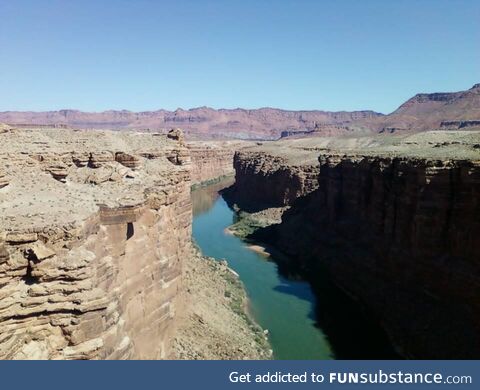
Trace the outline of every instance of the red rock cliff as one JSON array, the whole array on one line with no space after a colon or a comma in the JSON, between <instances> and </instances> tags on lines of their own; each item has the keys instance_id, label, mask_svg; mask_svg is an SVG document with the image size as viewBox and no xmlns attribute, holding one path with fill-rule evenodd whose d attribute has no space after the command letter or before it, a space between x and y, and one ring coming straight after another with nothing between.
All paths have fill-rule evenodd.
<instances>
[{"instance_id":1,"label":"red rock cliff","mask_svg":"<svg viewBox=\"0 0 480 390\"><path fill-rule=\"evenodd\" d=\"M290 204L291 208L283 215L282 223L259 232L256 236L270 241L290 255L291 261L315 284L316 275L327 273L334 282L355 299L381 324L400 353L407 357L424 358L478 358L480 354L480 307L478 303L480 272L480 161L411 158L333 154L320 156L317 171L316 185L308 184L314 191L306 191L303 178L308 176L313 168L309 165L301 167L278 163L278 158L259 153L254 156L238 153L235 160L237 179L237 195L250 197L265 204ZM260 189L252 194L249 188Z\"/></svg>"}]
</instances>

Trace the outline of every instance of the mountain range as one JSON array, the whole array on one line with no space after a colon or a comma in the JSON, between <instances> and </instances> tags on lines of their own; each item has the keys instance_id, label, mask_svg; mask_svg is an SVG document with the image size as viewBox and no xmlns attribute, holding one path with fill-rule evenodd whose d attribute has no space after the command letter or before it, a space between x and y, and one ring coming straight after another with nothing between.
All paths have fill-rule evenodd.
<instances>
[{"instance_id":1,"label":"mountain range","mask_svg":"<svg viewBox=\"0 0 480 390\"><path fill-rule=\"evenodd\" d=\"M48 125L63 126L77 128L91 128L120 130L129 129L136 130L165 131L173 127L181 127L190 138L210 139L215 138L263 139L274 139L287 136L298 136L306 134L316 134L325 136L355 133L375 132L422 131L432 129L459 129L480 127L480 84L476 84L467 91L436 93L420 93L408 100L392 113L385 115L370 110L349 112L345 111L333 112L316 110L292 111L272 108L248 109L217 109L202 107L187 110L181 109L170 111L161 109L154 111L134 112L126 110L112 110L101 112L85 112L68 109L47 112L13 111L0 112L0 122L21 127Z\"/></svg>"}]
</instances>

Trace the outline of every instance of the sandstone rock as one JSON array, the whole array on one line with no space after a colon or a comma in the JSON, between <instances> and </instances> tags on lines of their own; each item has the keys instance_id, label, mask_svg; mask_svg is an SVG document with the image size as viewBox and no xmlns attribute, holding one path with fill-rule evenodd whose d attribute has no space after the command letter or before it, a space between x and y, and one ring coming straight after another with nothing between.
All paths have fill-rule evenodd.
<instances>
[{"instance_id":1,"label":"sandstone rock","mask_svg":"<svg viewBox=\"0 0 480 390\"><path fill-rule=\"evenodd\" d=\"M172 129L168 132L167 137L170 139L178 141L181 143L185 142L184 141L184 135L181 129L175 128L177 129Z\"/></svg>"},{"instance_id":2,"label":"sandstone rock","mask_svg":"<svg viewBox=\"0 0 480 390\"><path fill-rule=\"evenodd\" d=\"M181 275L182 263L190 250L191 236L190 172L187 164L173 165L164 158L175 150L180 159L189 160L189 151L177 141L163 136L156 137L146 134L130 134L43 129L39 132L18 130L13 137L2 138L0 145L0 160L10 160L5 166L5 175L14 178L9 190L0 192L0 359L90 359L125 358L154 359L169 357L182 302L178 295L182 293ZM136 156L143 153L161 156L141 166ZM150 206L149 195L159 193L154 208ZM125 166L114 160L116 150L122 150L121 161ZM108 219L99 205L103 203L109 211ZM135 178L125 179L133 171L127 165L136 169ZM64 185L57 182L66 178L68 173L68 183ZM132 218L124 210L135 210Z\"/></svg>"},{"instance_id":3,"label":"sandstone rock","mask_svg":"<svg viewBox=\"0 0 480 390\"><path fill-rule=\"evenodd\" d=\"M61 182L65 182L68 175L68 166L60 162L56 162L46 167L46 171L50 173L54 179L55 179Z\"/></svg>"},{"instance_id":4,"label":"sandstone rock","mask_svg":"<svg viewBox=\"0 0 480 390\"><path fill-rule=\"evenodd\" d=\"M140 167L141 162L139 158L135 156L122 152L117 152L115 155L115 160L121 164L129 168L134 170Z\"/></svg>"},{"instance_id":5,"label":"sandstone rock","mask_svg":"<svg viewBox=\"0 0 480 390\"><path fill-rule=\"evenodd\" d=\"M226 195L239 205L241 209L253 212L266 208L287 206L291 204L298 198L306 195L318 188L318 176L319 170L318 163L306 160L297 165L289 163L287 159L280 157L267 155L262 152L251 151L247 149L235 153L234 160L234 166L236 173L236 185L229 190Z\"/></svg>"},{"instance_id":6,"label":"sandstone rock","mask_svg":"<svg viewBox=\"0 0 480 390\"><path fill-rule=\"evenodd\" d=\"M88 166L92 168L98 168L102 166L106 163L109 163L115 161L114 155L113 152L107 151L100 151L96 152L92 152L90 155L89 159Z\"/></svg>"},{"instance_id":7,"label":"sandstone rock","mask_svg":"<svg viewBox=\"0 0 480 390\"><path fill-rule=\"evenodd\" d=\"M0 170L0 189L7 186L9 184L9 180L3 172L4 171Z\"/></svg>"},{"instance_id":8,"label":"sandstone rock","mask_svg":"<svg viewBox=\"0 0 480 390\"><path fill-rule=\"evenodd\" d=\"M7 262L9 259L9 254L5 246L6 245L2 243L1 245L0 243L0 265L3 263Z\"/></svg>"},{"instance_id":9,"label":"sandstone rock","mask_svg":"<svg viewBox=\"0 0 480 390\"><path fill-rule=\"evenodd\" d=\"M86 168L81 168L76 171L71 175L70 180L77 183L86 184L91 184L98 185L102 183L111 182L121 182L131 171L127 168L117 163L112 163L104 163L100 166L94 169Z\"/></svg>"},{"instance_id":10,"label":"sandstone rock","mask_svg":"<svg viewBox=\"0 0 480 390\"><path fill-rule=\"evenodd\" d=\"M90 160L90 153L86 152L73 152L72 156L72 160L74 164L78 167L86 167L88 164Z\"/></svg>"},{"instance_id":11,"label":"sandstone rock","mask_svg":"<svg viewBox=\"0 0 480 390\"><path fill-rule=\"evenodd\" d=\"M30 255L34 255L37 260L40 261L44 260L51 257L55 255L56 253L55 251L47 247L42 243L37 242L33 245L29 246L28 250L27 248L27 253Z\"/></svg>"},{"instance_id":12,"label":"sandstone rock","mask_svg":"<svg viewBox=\"0 0 480 390\"><path fill-rule=\"evenodd\" d=\"M233 165L233 156L237 148L239 149L249 144L234 143L236 144L226 143L210 143L207 145L204 143L195 143L193 142L188 144L188 148L190 149L192 164L191 176L192 184L202 184L222 177L233 176L234 172Z\"/></svg>"},{"instance_id":13,"label":"sandstone rock","mask_svg":"<svg viewBox=\"0 0 480 390\"><path fill-rule=\"evenodd\" d=\"M0 133L8 133L12 131L13 130L12 126L6 125L8 124L0 123Z\"/></svg>"},{"instance_id":14,"label":"sandstone rock","mask_svg":"<svg viewBox=\"0 0 480 390\"><path fill-rule=\"evenodd\" d=\"M10 232L6 234L6 239L7 243L18 244L20 244L37 241L38 237L37 233L30 233L14 232Z\"/></svg>"},{"instance_id":15,"label":"sandstone rock","mask_svg":"<svg viewBox=\"0 0 480 390\"><path fill-rule=\"evenodd\" d=\"M476 201L480 196L480 159L448 158L448 152L432 147L422 149L421 153L432 158L416 157L415 146L409 146L410 156L402 154L391 155L392 147L376 148L371 154L366 150L347 153L339 149L338 153L315 150L313 141L310 145L294 141L295 149L270 147L238 152L235 157L236 181L234 194L237 205L253 200L254 205L290 205L283 215L281 224L258 230L254 238L275 245L289 256L290 264L314 284L327 275L344 291L357 300L383 327L399 352L407 357L432 359L475 358L480 352L480 310L477 302L480 273L477 265L480 252L480 204ZM296 157L304 152L318 157L318 165L298 164ZM462 154L475 156L464 147Z\"/></svg>"}]
</instances>

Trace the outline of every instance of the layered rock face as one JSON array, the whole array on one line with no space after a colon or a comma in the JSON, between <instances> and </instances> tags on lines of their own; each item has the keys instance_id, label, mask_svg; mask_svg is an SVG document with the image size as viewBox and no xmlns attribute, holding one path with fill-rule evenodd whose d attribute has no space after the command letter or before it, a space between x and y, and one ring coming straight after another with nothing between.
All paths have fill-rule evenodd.
<instances>
[{"instance_id":1,"label":"layered rock face","mask_svg":"<svg viewBox=\"0 0 480 390\"><path fill-rule=\"evenodd\" d=\"M289 173L287 164L280 169L275 169L277 158L290 159L285 152L269 149L263 154L258 150L254 159L247 154L237 154L236 161L238 187L263 181L261 200L265 204L289 203L291 207L283 214L282 223L257 231L255 238L272 243L289 255L290 266L297 269L316 286L326 274L338 286L357 301L384 328L397 350L405 357L424 358L478 358L480 354L480 308L478 304L480 273L480 245L478 239L480 232L480 155L467 152L468 158L444 158L436 147L421 152L429 158L416 157L414 152L401 155L375 149L345 153L316 151L311 147L310 152L317 155L317 188L291 200L286 194L291 193L285 177L292 177L292 186L298 191L298 165L293 165ZM248 189L237 188L237 195L248 194Z\"/></svg>"},{"instance_id":2,"label":"layered rock face","mask_svg":"<svg viewBox=\"0 0 480 390\"><path fill-rule=\"evenodd\" d=\"M480 84L476 84L466 91L453 92L419 93L408 100L392 113L385 115L369 110L348 112L344 111L333 112L317 110L292 111L272 108L248 109L215 109L204 107L171 111L161 109L154 111L139 112L110 110L96 113L73 110L64 110L45 112L22 112L14 111L0 112L0 121L20 127L37 126L112 129L128 129L161 131L178 126L184 129L190 140L241 139L273 140L282 137L295 137L314 136L319 137L382 132L397 132L402 131L417 132L443 128L442 122L463 121L464 125L449 128L461 129L474 126L478 130L480 118Z\"/></svg>"},{"instance_id":3,"label":"layered rock face","mask_svg":"<svg viewBox=\"0 0 480 390\"><path fill-rule=\"evenodd\" d=\"M471 88L465 91L453 92L425 93L420 93L405 102L396 110L390 114L382 117L361 119L356 123L361 126L364 125L370 129L383 132L412 131L424 131L432 129L447 128L458 129L473 128L479 129L480 113L480 84L476 84ZM444 123L448 123L447 127Z\"/></svg>"},{"instance_id":4,"label":"layered rock face","mask_svg":"<svg viewBox=\"0 0 480 390\"><path fill-rule=\"evenodd\" d=\"M156 131L178 126L182 128L191 139L277 139L284 130L302 131L314 129L317 124L348 124L361 119L375 118L382 115L369 110L349 112L345 111L331 112L318 110L306 111L290 111L272 108L250 109L221 109L217 110L207 107L200 107L187 110L179 109L173 111L161 110L144 112L118 111L112 110L96 113L73 110L65 110L46 112L0 112L0 121L12 124L18 124L23 127L29 124L36 125L49 125L107 129L135 129L139 130L152 129Z\"/></svg>"},{"instance_id":5,"label":"layered rock face","mask_svg":"<svg viewBox=\"0 0 480 390\"><path fill-rule=\"evenodd\" d=\"M257 151L243 150L234 154L234 165L236 182L234 187L229 190L228 197L235 200L241 209L248 211L256 211L267 208L288 206L292 204L294 200L311 192L318 187L318 165L314 160L306 158L292 163L286 157L272 155Z\"/></svg>"},{"instance_id":6,"label":"layered rock face","mask_svg":"<svg viewBox=\"0 0 480 390\"><path fill-rule=\"evenodd\" d=\"M240 150L253 145L253 142L243 141L218 141L202 142L199 141L195 142L188 142L187 146L190 151L191 159L191 180L193 185L206 184L224 177L233 176L235 172L233 165L233 158L236 150Z\"/></svg>"},{"instance_id":7,"label":"layered rock face","mask_svg":"<svg viewBox=\"0 0 480 390\"><path fill-rule=\"evenodd\" d=\"M174 334L177 312L182 310L180 295L182 259L190 254L191 219L189 153L184 144L175 139L155 135L57 130L18 131L15 137L0 134L0 157L3 187L0 191L0 359L122 359L126 358L145 359L168 358Z\"/></svg>"},{"instance_id":8,"label":"layered rock face","mask_svg":"<svg viewBox=\"0 0 480 390\"><path fill-rule=\"evenodd\" d=\"M199 184L211 181L221 177L229 176L233 176L234 172L233 165L233 161L234 149L226 147L222 145L215 145L211 146L203 144L191 143L189 145L192 163L191 176L192 184Z\"/></svg>"}]
</instances>

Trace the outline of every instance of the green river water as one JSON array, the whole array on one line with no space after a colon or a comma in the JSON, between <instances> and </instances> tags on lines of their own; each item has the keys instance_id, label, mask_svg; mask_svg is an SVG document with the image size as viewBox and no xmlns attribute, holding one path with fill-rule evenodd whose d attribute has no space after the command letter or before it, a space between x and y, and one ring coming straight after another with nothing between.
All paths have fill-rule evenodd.
<instances>
[{"instance_id":1,"label":"green river water","mask_svg":"<svg viewBox=\"0 0 480 390\"><path fill-rule=\"evenodd\" d=\"M326 337L319 328L315 326L315 298L308 283L290 280L280 275L273 258L268 259L248 248L242 240L225 232L226 228L234 222L234 214L217 191L223 186L219 184L198 189L191 192L194 211L193 228L193 237L205 255L219 259L226 259L230 267L239 274L248 294L250 313L258 324L269 331L269 339L276 359L333 359L332 350Z\"/></svg>"}]
</instances>

